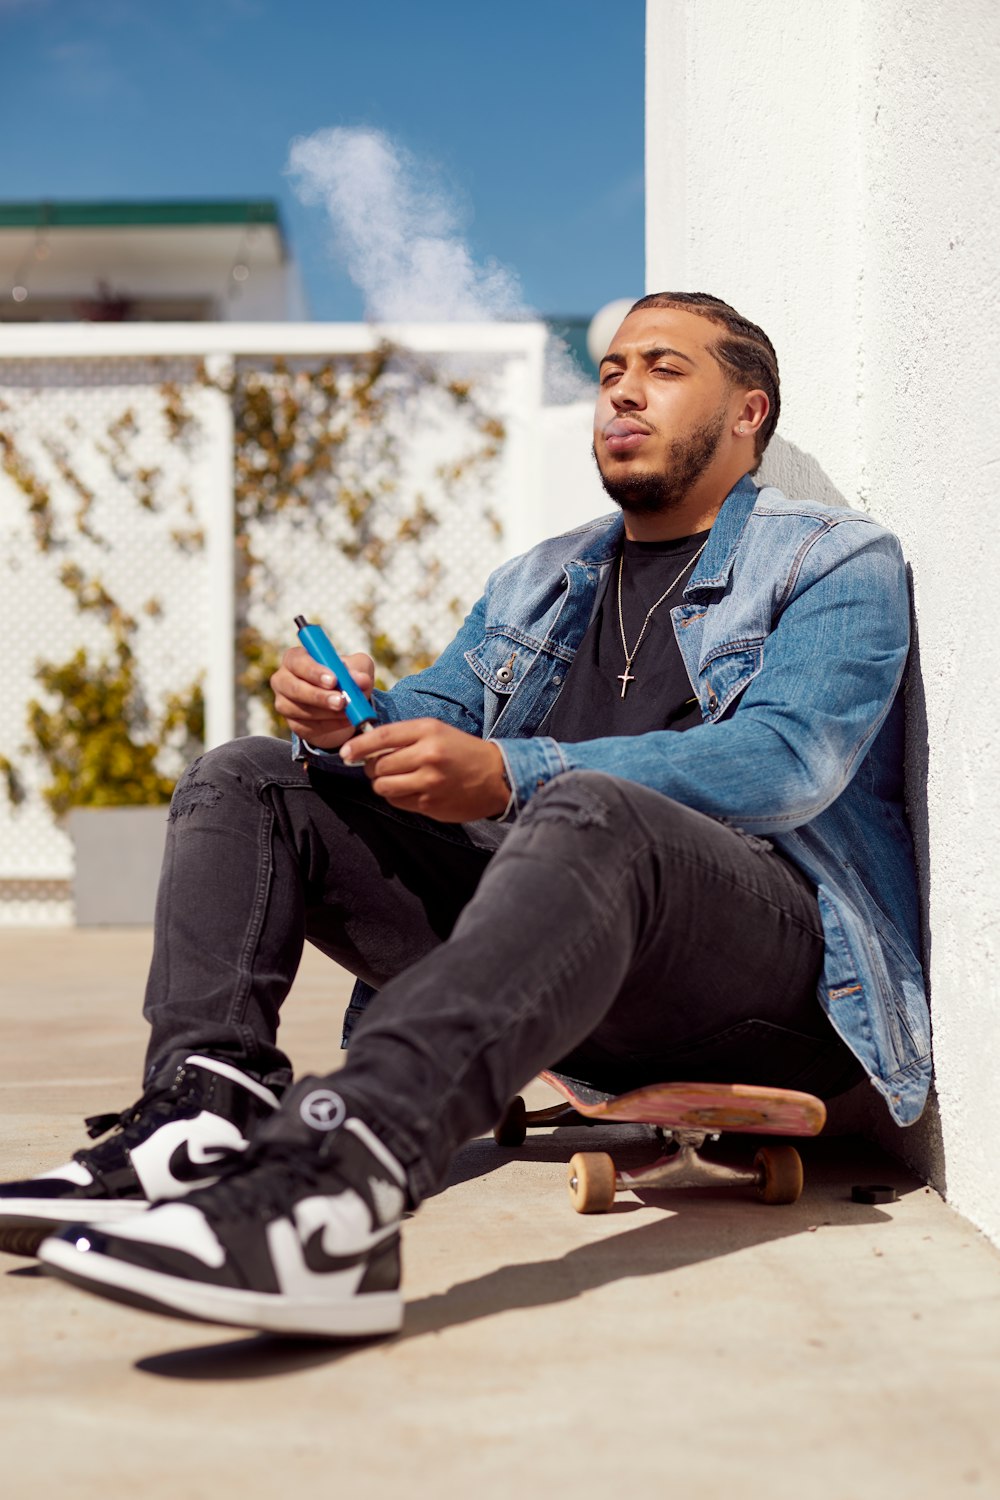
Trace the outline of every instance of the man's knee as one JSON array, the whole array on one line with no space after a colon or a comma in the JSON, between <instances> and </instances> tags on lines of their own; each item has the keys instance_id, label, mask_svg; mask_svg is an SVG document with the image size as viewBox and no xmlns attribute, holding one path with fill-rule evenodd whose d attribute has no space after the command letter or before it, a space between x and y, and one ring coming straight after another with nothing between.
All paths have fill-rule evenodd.
<instances>
[{"instance_id":1,"label":"man's knee","mask_svg":"<svg viewBox=\"0 0 1000 1500\"><path fill-rule=\"evenodd\" d=\"M292 760L289 742L264 736L250 736L231 741L207 751L191 763L180 778L174 791L169 814L169 822L187 816L199 808L211 808L220 802L228 792L240 786L253 790L271 780L288 781L300 770Z\"/></svg>"},{"instance_id":2,"label":"man's knee","mask_svg":"<svg viewBox=\"0 0 1000 1500\"><path fill-rule=\"evenodd\" d=\"M668 797L647 787L607 773L587 770L572 770L556 776L533 796L518 823L531 825L535 821L567 824L580 829L593 828L633 836L647 835L655 828L659 835L670 834L701 815Z\"/></svg>"},{"instance_id":3,"label":"man's knee","mask_svg":"<svg viewBox=\"0 0 1000 1500\"><path fill-rule=\"evenodd\" d=\"M520 819L520 823L549 822L566 823L581 830L589 827L607 829L622 809L625 801L623 794L626 783L605 773L586 770L573 770L559 774L534 794Z\"/></svg>"}]
</instances>

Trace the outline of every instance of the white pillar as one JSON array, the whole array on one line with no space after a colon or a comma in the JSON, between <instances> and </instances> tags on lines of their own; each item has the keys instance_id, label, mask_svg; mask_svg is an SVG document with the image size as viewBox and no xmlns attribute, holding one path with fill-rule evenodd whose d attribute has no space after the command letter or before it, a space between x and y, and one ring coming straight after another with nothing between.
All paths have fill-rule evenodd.
<instances>
[{"instance_id":1,"label":"white pillar","mask_svg":"<svg viewBox=\"0 0 1000 1500\"><path fill-rule=\"evenodd\" d=\"M523 350L506 361L504 407L509 412L504 472L505 493L503 498L504 552L513 556L527 549L547 534L545 504L540 485L540 426L543 398L545 329L543 325L530 325L523 328L526 344Z\"/></svg>"},{"instance_id":2,"label":"white pillar","mask_svg":"<svg viewBox=\"0 0 1000 1500\"><path fill-rule=\"evenodd\" d=\"M1000 451L1000 296L995 247L1000 214L996 101L1000 93L1000 9L993 0L884 0L824 5L788 0L750 10L735 0L648 0L647 191L648 288L714 291L763 326L775 342L782 372L783 413L764 471L785 489L859 504L897 531L912 567L919 653L908 696L908 798L921 870L938 1097L921 1124L902 1132L872 1109L872 1129L947 1192L949 1201L1000 1243L1000 1188L991 1149L1000 1132L1000 685L996 651L997 475Z\"/></svg>"},{"instance_id":3,"label":"white pillar","mask_svg":"<svg viewBox=\"0 0 1000 1500\"><path fill-rule=\"evenodd\" d=\"M208 750L233 738L235 731L235 673L234 462L234 429L231 399L224 393L232 380L233 360L231 354L214 353L205 357L206 374L222 388L206 390L205 438L209 456L205 478L206 513L206 556L209 585L208 629L205 647L205 743Z\"/></svg>"}]
</instances>

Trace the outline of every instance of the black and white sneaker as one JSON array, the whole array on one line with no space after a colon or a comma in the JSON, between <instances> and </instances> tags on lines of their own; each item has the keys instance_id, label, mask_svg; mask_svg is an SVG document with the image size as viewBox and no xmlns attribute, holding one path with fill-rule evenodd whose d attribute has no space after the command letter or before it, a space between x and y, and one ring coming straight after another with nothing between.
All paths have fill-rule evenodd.
<instances>
[{"instance_id":1,"label":"black and white sneaker","mask_svg":"<svg viewBox=\"0 0 1000 1500\"><path fill-rule=\"evenodd\" d=\"M361 1120L348 1116L340 1096L314 1079L297 1086L280 1113L214 1186L194 1192L185 1201L159 1204L124 1224L102 1227L73 1226L43 1241L38 1254L46 1267L82 1288L145 1309L287 1335L351 1337L392 1333L402 1325L399 1227L406 1200L406 1180L402 1166Z\"/></svg>"},{"instance_id":2,"label":"black and white sneaker","mask_svg":"<svg viewBox=\"0 0 1000 1500\"><path fill-rule=\"evenodd\" d=\"M193 1054L148 1089L134 1106L120 1114L90 1117L85 1123L92 1138L114 1131L105 1141L79 1151L65 1165L26 1180L0 1185L0 1249L17 1254L34 1254L45 1235L66 1224L106 1224L119 1222L149 1207L151 1201L181 1197L217 1178L222 1164L244 1149L257 1124L278 1109L278 1098L271 1090L229 1063Z\"/></svg>"}]
</instances>

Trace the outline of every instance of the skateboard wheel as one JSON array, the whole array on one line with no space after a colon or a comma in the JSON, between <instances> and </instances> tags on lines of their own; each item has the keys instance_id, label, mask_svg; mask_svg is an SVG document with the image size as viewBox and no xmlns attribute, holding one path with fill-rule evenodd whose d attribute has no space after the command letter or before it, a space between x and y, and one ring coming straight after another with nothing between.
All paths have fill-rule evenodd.
<instances>
[{"instance_id":1,"label":"skateboard wheel","mask_svg":"<svg viewBox=\"0 0 1000 1500\"><path fill-rule=\"evenodd\" d=\"M608 1211L614 1203L616 1187L616 1173L613 1159L605 1153L575 1153L569 1164L567 1185L572 1206L579 1213L595 1213Z\"/></svg>"},{"instance_id":2,"label":"skateboard wheel","mask_svg":"<svg viewBox=\"0 0 1000 1500\"><path fill-rule=\"evenodd\" d=\"M494 1128L493 1134L495 1142L502 1147L519 1147L525 1142L527 1130L527 1112L525 1102L521 1096L517 1096L511 1101L502 1117Z\"/></svg>"},{"instance_id":3,"label":"skateboard wheel","mask_svg":"<svg viewBox=\"0 0 1000 1500\"><path fill-rule=\"evenodd\" d=\"M770 1204L792 1204L799 1198L803 1187L803 1171L801 1159L796 1149L788 1145L760 1148L754 1159L754 1168L757 1173L757 1195L764 1202Z\"/></svg>"}]
</instances>

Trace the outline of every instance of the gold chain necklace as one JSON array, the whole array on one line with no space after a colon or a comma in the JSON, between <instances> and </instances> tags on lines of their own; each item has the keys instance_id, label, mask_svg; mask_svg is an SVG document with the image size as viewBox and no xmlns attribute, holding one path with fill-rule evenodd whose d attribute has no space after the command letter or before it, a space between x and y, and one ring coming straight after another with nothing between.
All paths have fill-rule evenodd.
<instances>
[{"instance_id":1,"label":"gold chain necklace","mask_svg":"<svg viewBox=\"0 0 1000 1500\"><path fill-rule=\"evenodd\" d=\"M622 682L621 699L625 698L628 686L636 678L631 673L631 667L641 645L651 618L654 612L673 590L688 571L692 568L707 544L707 538L669 586L648 610L637 640L630 653L624 630L622 603L622 581L624 558L624 543L620 555L618 575L618 614L621 638L626 660L625 672L617 677Z\"/></svg>"}]
</instances>

